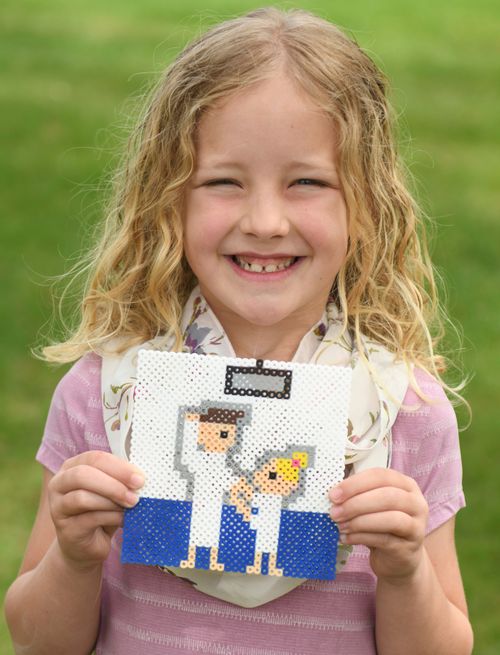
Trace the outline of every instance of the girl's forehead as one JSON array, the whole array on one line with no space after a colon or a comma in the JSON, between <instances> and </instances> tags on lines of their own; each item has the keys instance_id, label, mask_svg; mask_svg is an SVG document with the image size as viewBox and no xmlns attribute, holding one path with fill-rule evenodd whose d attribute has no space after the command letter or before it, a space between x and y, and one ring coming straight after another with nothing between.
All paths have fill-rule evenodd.
<instances>
[{"instance_id":1,"label":"girl's forehead","mask_svg":"<svg viewBox=\"0 0 500 655\"><path fill-rule=\"evenodd\" d=\"M319 104L290 78L273 76L236 92L218 102L204 113L199 122L196 138L197 157L209 165L215 165L221 161L226 162L235 157L245 157L258 151L263 158L282 155L288 159L314 158L320 164L331 165L332 154L335 150L336 132L334 121Z\"/></svg>"},{"instance_id":2,"label":"girl's forehead","mask_svg":"<svg viewBox=\"0 0 500 655\"><path fill-rule=\"evenodd\" d=\"M236 89L216 100L211 106L207 107L200 119L200 123L206 122L210 120L217 120L222 116L226 117L230 115L246 109L250 111L252 108L265 109L267 113L275 107L286 106L288 100L294 100L294 105L288 105L289 111L296 104L313 115L323 116L327 115L323 105L317 98L308 92L285 72L276 72L260 80L242 88ZM269 105L269 100L273 101Z\"/></svg>"}]
</instances>

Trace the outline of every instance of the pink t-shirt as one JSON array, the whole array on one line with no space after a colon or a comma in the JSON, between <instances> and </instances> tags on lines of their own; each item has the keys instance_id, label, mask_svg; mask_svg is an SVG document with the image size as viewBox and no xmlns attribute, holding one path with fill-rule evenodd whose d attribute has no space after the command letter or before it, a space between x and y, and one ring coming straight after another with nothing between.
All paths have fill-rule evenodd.
<instances>
[{"instance_id":1,"label":"pink t-shirt","mask_svg":"<svg viewBox=\"0 0 500 655\"><path fill-rule=\"evenodd\" d=\"M96 650L96 655L159 655L197 653L224 655L316 655L335 653L354 655L374 655L376 651L374 635L376 578L369 566L369 549L356 546L346 566L334 581L308 581L284 596L258 608L246 609L211 597L199 592L187 582L149 566L120 564L121 531L117 531L110 556L105 564L102 597L100 630ZM401 410L393 427L393 468L415 479L426 497L430 510L427 531L430 532L452 517L465 504L461 483L461 462L455 413L440 386L424 372L416 371L421 390L436 401L431 405L422 403L414 391L408 390L403 404L410 406L418 405L418 410ZM109 451L102 415L100 373L100 358L95 355L86 355L63 377L54 394L37 460L54 473L66 459L88 450Z\"/></svg>"}]
</instances>

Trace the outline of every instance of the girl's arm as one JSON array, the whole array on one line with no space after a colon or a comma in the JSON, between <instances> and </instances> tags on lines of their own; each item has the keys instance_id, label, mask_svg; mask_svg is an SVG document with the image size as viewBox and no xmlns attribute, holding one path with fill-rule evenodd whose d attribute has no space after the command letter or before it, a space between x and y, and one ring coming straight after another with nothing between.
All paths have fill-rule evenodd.
<instances>
[{"instance_id":1,"label":"girl's arm","mask_svg":"<svg viewBox=\"0 0 500 655\"><path fill-rule=\"evenodd\" d=\"M401 652L410 653L449 653L469 655L472 651L473 639L472 630L467 617L467 608L454 543L454 517L426 537L424 544L424 556L421 565L413 577L403 584L393 584L389 581L378 580L376 605L377 609L376 632L379 652L383 655ZM413 650L407 645L413 643Z\"/></svg>"},{"instance_id":2,"label":"girl's arm","mask_svg":"<svg viewBox=\"0 0 500 655\"><path fill-rule=\"evenodd\" d=\"M449 655L471 655L473 640L454 543L454 521L450 520L425 537L428 507L417 483L411 478L395 470L370 469L347 478L331 491L330 496L334 504L330 515L338 522L344 544L363 544L371 549L370 562L377 579L376 606L376 642L379 655Z\"/></svg>"},{"instance_id":3,"label":"girl's arm","mask_svg":"<svg viewBox=\"0 0 500 655\"><path fill-rule=\"evenodd\" d=\"M31 655L57 654L87 655L92 652L98 634L102 565L110 550L112 534L122 524L123 507L133 505L132 489L141 486L131 477L138 472L129 464L106 452L86 452L67 461L55 476L45 470L40 505L19 576L11 586L6 596L5 611L16 654Z\"/></svg>"}]
</instances>

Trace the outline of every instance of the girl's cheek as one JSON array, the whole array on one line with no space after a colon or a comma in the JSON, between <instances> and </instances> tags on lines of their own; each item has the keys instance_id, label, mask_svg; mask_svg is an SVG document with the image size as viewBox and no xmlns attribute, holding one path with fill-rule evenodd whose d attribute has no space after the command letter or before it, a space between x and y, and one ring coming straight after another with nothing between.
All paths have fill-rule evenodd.
<instances>
[{"instance_id":1,"label":"girl's cheek","mask_svg":"<svg viewBox=\"0 0 500 655\"><path fill-rule=\"evenodd\" d=\"M202 217L205 224L213 226L215 230L222 230L228 225L237 221L244 212L242 202L236 199L228 197L212 197L207 195L204 202L201 198L193 208L197 216Z\"/></svg>"}]
</instances>

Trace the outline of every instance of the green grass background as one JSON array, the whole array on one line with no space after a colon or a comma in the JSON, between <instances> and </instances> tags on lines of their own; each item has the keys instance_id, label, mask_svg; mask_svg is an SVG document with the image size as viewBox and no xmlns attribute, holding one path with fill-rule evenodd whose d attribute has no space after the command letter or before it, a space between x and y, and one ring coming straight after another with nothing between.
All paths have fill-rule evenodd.
<instances>
[{"instance_id":1,"label":"green grass background","mask_svg":"<svg viewBox=\"0 0 500 655\"><path fill-rule=\"evenodd\" d=\"M0 583L2 593L15 576L36 510L40 478L40 468L34 461L51 394L63 370L46 366L30 357L30 347L40 342L51 314L51 291L44 278L63 272L82 247L91 224L99 217L104 179L113 166L135 103L129 100L142 91L187 39L216 20L261 5L255 2L185 0L179 4L162 0L70 0L4 0L0 12L0 130L1 240L0 263L1 397L0 428L1 502ZM500 310L498 261L500 254L499 192L500 6L496 0L462 0L406 2L391 0L341 2L304 0L293 5L310 9L348 29L390 76L394 103L402 119L401 147L426 209L439 225L433 253L448 287L450 313L464 329L464 369L474 376L465 393L473 408L473 424L461 437L468 508L458 515L457 543L476 641L475 654L492 655L500 654L499 589L499 440L497 405L500 401ZM0 653L12 653L4 623L0 627Z\"/></svg>"}]
</instances>

